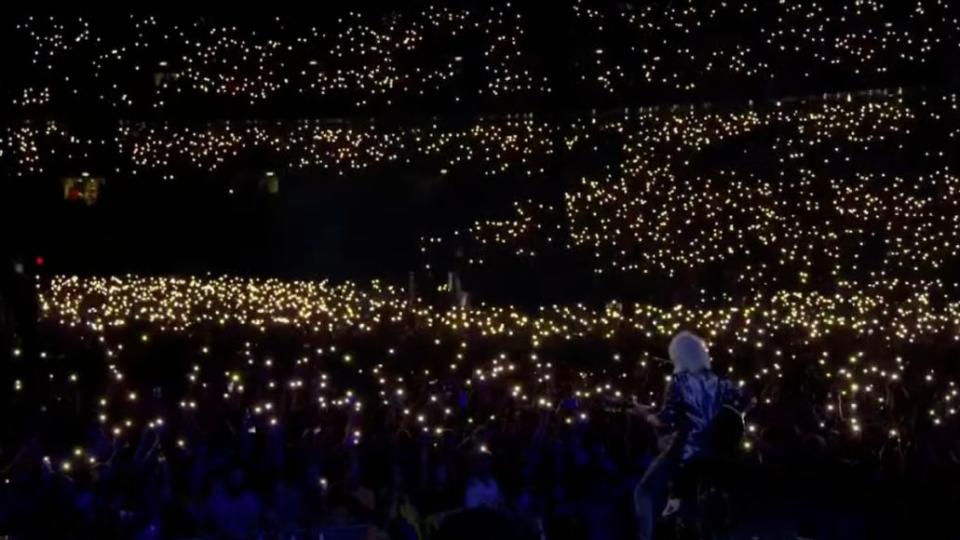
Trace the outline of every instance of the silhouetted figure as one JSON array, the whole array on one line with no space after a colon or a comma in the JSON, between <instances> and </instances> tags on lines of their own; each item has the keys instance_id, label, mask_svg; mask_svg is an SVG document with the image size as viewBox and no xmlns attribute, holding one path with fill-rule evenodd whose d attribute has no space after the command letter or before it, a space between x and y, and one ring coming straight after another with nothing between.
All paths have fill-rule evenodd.
<instances>
[{"instance_id":1,"label":"silhouetted figure","mask_svg":"<svg viewBox=\"0 0 960 540\"><path fill-rule=\"evenodd\" d=\"M715 374L710 368L711 360L706 345L702 339L690 332L679 332L669 345L669 355L674 368L663 405L658 413L650 414L641 406L640 411L653 426L672 432L672 438L659 455L649 466L634 493L634 501L638 522L638 537L642 540L652 540L657 514L665 505L669 482L680 469L691 467L714 454L713 421L725 405L743 406L743 394L734 383Z\"/></svg>"}]
</instances>

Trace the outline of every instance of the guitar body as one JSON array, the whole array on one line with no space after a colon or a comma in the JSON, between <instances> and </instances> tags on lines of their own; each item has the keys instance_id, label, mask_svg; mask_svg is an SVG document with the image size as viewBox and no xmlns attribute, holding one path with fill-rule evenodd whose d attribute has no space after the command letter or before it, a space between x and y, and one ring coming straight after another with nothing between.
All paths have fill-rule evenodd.
<instances>
[{"instance_id":1,"label":"guitar body","mask_svg":"<svg viewBox=\"0 0 960 540\"><path fill-rule=\"evenodd\" d=\"M722 405L719 409L707 428L706 441L712 454L720 458L734 457L741 449L746 429L743 413L731 405ZM679 450L676 446L680 445L681 439L677 432L668 430L656 430L658 451L665 452L672 448ZM604 410L613 413L623 413L628 412L635 406L636 402L623 399L621 400L608 400Z\"/></svg>"},{"instance_id":2,"label":"guitar body","mask_svg":"<svg viewBox=\"0 0 960 540\"><path fill-rule=\"evenodd\" d=\"M735 455L740 450L745 432L745 425L742 412L729 405L723 405L711 422L709 430L709 440L715 454L719 457L727 457Z\"/></svg>"}]
</instances>

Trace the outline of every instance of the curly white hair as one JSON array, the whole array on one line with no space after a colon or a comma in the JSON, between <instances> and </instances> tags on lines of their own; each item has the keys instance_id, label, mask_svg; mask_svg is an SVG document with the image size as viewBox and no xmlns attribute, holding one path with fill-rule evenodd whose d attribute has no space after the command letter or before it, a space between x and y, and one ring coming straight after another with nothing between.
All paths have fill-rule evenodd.
<instances>
[{"instance_id":1,"label":"curly white hair","mask_svg":"<svg viewBox=\"0 0 960 540\"><path fill-rule=\"evenodd\" d=\"M687 331L681 331L672 338L668 350L670 359L677 373L684 371L691 372L696 372L710 367L711 358L705 341L694 333Z\"/></svg>"}]
</instances>

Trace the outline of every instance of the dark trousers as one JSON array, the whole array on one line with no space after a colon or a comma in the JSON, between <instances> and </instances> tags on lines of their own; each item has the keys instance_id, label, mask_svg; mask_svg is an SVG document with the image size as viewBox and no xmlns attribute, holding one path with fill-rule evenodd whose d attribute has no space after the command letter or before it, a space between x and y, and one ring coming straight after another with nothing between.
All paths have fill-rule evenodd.
<instances>
[{"instance_id":1,"label":"dark trousers","mask_svg":"<svg viewBox=\"0 0 960 540\"><path fill-rule=\"evenodd\" d=\"M634 509L637 520L639 540L653 540L656 521L664 507L666 503L670 478L678 467L678 459L670 453L664 452L654 459L644 474L634 491Z\"/></svg>"}]
</instances>

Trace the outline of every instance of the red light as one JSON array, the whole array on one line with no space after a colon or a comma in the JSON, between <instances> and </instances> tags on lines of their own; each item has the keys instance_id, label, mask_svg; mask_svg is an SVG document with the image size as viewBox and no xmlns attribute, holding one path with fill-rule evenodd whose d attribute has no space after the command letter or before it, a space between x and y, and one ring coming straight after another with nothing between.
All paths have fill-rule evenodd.
<instances>
[{"instance_id":1,"label":"red light","mask_svg":"<svg viewBox=\"0 0 960 540\"><path fill-rule=\"evenodd\" d=\"M36 256L35 259L35 265L39 267L44 265L45 264L45 260L43 256Z\"/></svg>"}]
</instances>

